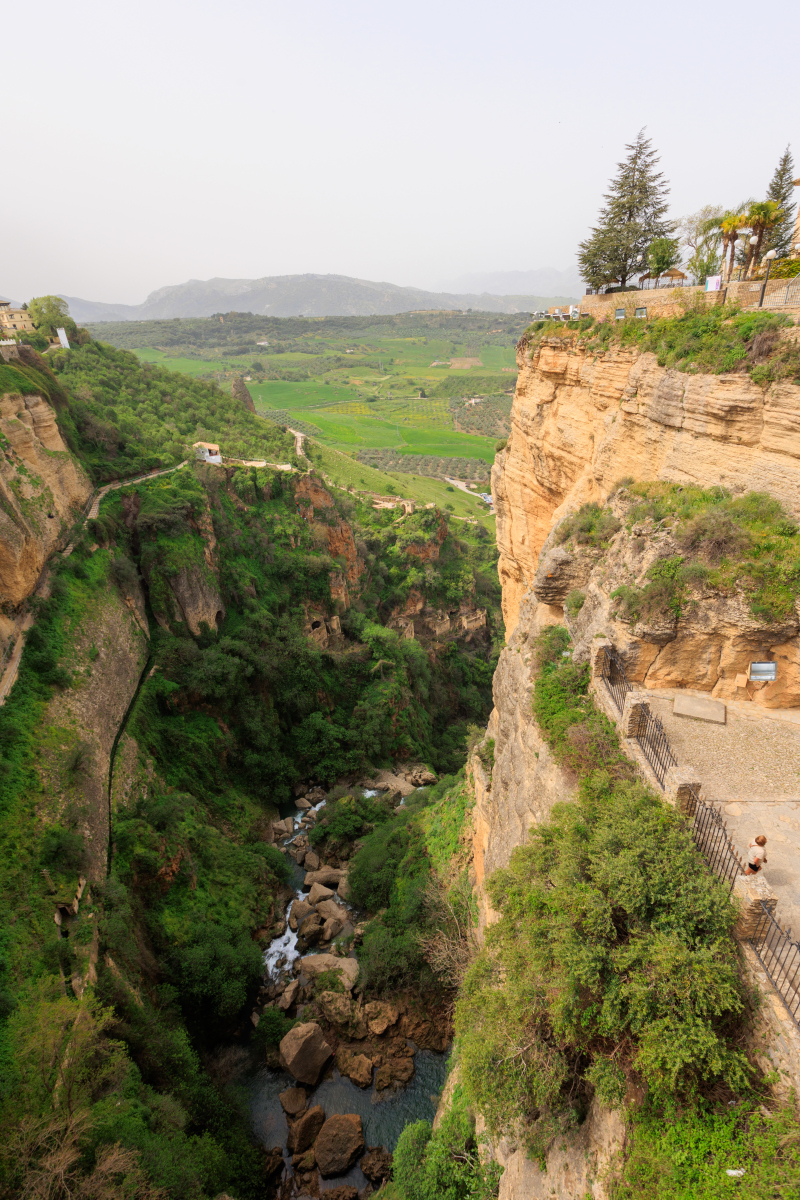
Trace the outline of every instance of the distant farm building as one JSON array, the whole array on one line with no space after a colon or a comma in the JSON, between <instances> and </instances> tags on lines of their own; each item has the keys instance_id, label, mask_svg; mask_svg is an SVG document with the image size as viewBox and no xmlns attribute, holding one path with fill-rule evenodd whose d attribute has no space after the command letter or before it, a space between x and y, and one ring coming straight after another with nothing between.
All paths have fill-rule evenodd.
<instances>
[{"instance_id":1,"label":"distant farm building","mask_svg":"<svg viewBox=\"0 0 800 1200\"><path fill-rule=\"evenodd\" d=\"M198 460L214 464L221 465L222 461L219 445L202 441L198 441L192 445Z\"/></svg>"}]
</instances>

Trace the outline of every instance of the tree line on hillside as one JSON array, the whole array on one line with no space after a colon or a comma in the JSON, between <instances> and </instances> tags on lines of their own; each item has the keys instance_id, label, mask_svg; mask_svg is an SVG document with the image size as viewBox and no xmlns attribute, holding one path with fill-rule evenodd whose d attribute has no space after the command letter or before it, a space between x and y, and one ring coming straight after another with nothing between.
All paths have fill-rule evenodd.
<instances>
[{"instance_id":1,"label":"tree line on hillside","mask_svg":"<svg viewBox=\"0 0 800 1200\"><path fill-rule=\"evenodd\" d=\"M800 273L800 261L791 258L795 208L793 188L794 162L789 146L782 154L762 201L751 198L729 208L711 204L677 221L667 217L669 185L657 167L660 159L642 129L632 144L626 145L627 155L611 182L598 218L589 236L579 244L578 260L584 278L591 289L628 290L634 276L655 282L684 263L685 271L701 284L712 276L723 273L727 282L737 264L744 278L753 277L764 264L767 255L787 262L775 274Z\"/></svg>"}]
</instances>

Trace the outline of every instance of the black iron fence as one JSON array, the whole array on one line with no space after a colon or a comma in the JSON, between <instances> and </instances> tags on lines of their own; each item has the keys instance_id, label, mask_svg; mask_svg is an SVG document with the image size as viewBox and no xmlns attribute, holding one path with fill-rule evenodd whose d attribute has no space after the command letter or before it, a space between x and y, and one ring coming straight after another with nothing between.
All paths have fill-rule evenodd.
<instances>
[{"instance_id":1,"label":"black iron fence","mask_svg":"<svg viewBox=\"0 0 800 1200\"><path fill-rule=\"evenodd\" d=\"M795 1025L800 1026L800 944L792 939L789 930L782 930L764 902L760 901L761 912L753 935L749 939L751 946L769 978L781 997Z\"/></svg>"},{"instance_id":2,"label":"black iron fence","mask_svg":"<svg viewBox=\"0 0 800 1200\"><path fill-rule=\"evenodd\" d=\"M677 759L672 751L661 721L647 706L643 705L643 710L635 737L659 784L663 789L666 775L671 766L677 766Z\"/></svg>"},{"instance_id":3,"label":"black iron fence","mask_svg":"<svg viewBox=\"0 0 800 1200\"><path fill-rule=\"evenodd\" d=\"M626 694L632 690L626 676L622 661L614 648L606 646L604 650L605 658L603 677L605 685L618 711L622 714Z\"/></svg>"},{"instance_id":4,"label":"black iron fence","mask_svg":"<svg viewBox=\"0 0 800 1200\"><path fill-rule=\"evenodd\" d=\"M720 812L716 807L701 800L695 789L689 788L689 801L684 810L685 815L691 820L691 832L695 843L708 868L729 883L732 892L735 879L743 870Z\"/></svg>"}]
</instances>

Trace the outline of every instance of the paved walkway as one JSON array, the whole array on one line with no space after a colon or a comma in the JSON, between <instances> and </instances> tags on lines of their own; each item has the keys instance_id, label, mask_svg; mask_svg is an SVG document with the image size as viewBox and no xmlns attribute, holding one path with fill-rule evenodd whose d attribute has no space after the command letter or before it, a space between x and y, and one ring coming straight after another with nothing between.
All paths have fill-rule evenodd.
<instances>
[{"instance_id":1,"label":"paved walkway","mask_svg":"<svg viewBox=\"0 0 800 1200\"><path fill-rule=\"evenodd\" d=\"M659 716L682 769L691 764L703 786L706 799L720 804L733 842L743 857L751 839L762 832L767 838L768 863L764 875L778 898L777 919L782 926L791 925L794 938L800 938L800 712L767 710L743 702L728 704L726 725L720 725L672 714L672 691L652 691L649 698L652 709Z\"/></svg>"}]
</instances>

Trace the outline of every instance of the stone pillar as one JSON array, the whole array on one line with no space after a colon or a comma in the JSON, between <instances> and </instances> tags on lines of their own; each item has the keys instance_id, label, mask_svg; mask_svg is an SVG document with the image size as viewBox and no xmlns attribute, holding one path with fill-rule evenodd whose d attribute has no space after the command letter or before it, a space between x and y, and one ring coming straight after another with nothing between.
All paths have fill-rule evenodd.
<instances>
[{"instance_id":1,"label":"stone pillar","mask_svg":"<svg viewBox=\"0 0 800 1200\"><path fill-rule=\"evenodd\" d=\"M697 776L697 772L690 766L683 766L670 768L665 779L665 799L676 808L682 814L686 816L694 816L697 798L701 798L701 783Z\"/></svg>"},{"instance_id":2,"label":"stone pillar","mask_svg":"<svg viewBox=\"0 0 800 1200\"><path fill-rule=\"evenodd\" d=\"M650 712L649 705L646 698L646 693L636 692L629 692L626 697L621 720L622 736L626 738L637 738L643 730Z\"/></svg>"},{"instance_id":3,"label":"stone pillar","mask_svg":"<svg viewBox=\"0 0 800 1200\"><path fill-rule=\"evenodd\" d=\"M590 652L591 672L592 679L598 679L605 678L608 673L608 658L605 650L613 648L613 643L607 638L600 638L594 640L591 644Z\"/></svg>"},{"instance_id":4,"label":"stone pillar","mask_svg":"<svg viewBox=\"0 0 800 1200\"><path fill-rule=\"evenodd\" d=\"M762 872L752 876L738 875L734 882L733 895L740 903L740 913L734 932L741 940L753 937L764 915L761 903L762 901L774 916L777 903L777 899Z\"/></svg>"}]
</instances>

